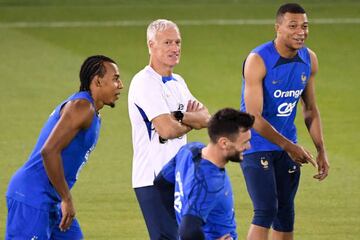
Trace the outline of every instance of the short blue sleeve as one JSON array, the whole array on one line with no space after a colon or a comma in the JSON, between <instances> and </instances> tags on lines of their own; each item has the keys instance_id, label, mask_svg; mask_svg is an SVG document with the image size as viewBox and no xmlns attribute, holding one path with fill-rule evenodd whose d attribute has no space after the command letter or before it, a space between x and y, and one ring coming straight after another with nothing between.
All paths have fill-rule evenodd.
<instances>
[{"instance_id":1,"label":"short blue sleeve","mask_svg":"<svg viewBox=\"0 0 360 240\"><path fill-rule=\"evenodd\" d=\"M174 156L165 166L164 166L160 173L168 182L175 184L175 176L176 160Z\"/></svg>"}]
</instances>

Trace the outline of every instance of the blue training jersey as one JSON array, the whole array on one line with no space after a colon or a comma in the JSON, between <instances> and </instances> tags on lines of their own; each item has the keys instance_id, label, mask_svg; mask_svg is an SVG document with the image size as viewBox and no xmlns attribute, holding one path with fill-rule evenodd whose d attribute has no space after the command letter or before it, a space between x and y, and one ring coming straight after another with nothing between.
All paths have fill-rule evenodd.
<instances>
[{"instance_id":1,"label":"blue training jersey","mask_svg":"<svg viewBox=\"0 0 360 240\"><path fill-rule=\"evenodd\" d=\"M297 54L294 58L288 59L281 57L274 46L274 42L271 41L255 48L252 52L258 54L262 59L266 68L266 74L263 80L263 109L262 116L280 133L291 141L297 143L297 137L296 128L294 122L298 102L305 88L311 73L311 63L309 51L306 47L299 49ZM252 129L251 147L245 154L261 151L271 151L282 150L279 146L272 143ZM241 103L241 110L246 112L244 97L245 83L246 79L243 80Z\"/></svg>"},{"instance_id":2,"label":"blue training jersey","mask_svg":"<svg viewBox=\"0 0 360 240\"><path fill-rule=\"evenodd\" d=\"M47 121L41 131L36 145L28 160L14 175L10 181L6 196L42 210L48 210L61 201L60 197L51 183L46 173L43 163L43 159L41 153L43 146L53 129L56 125L60 118L60 112L63 106L68 102L77 99L85 99L94 105L94 101L89 92L83 91L74 94L55 108L55 109L50 115ZM65 178L70 189L77 180L78 174L87 160L90 153L95 147L99 134L101 122L99 114L94 115L91 125L88 129L80 130L68 145L62 150L61 154Z\"/></svg>"},{"instance_id":3,"label":"blue training jersey","mask_svg":"<svg viewBox=\"0 0 360 240\"><path fill-rule=\"evenodd\" d=\"M202 143L194 142L186 145L182 147L174 158L168 163L164 167L161 172L166 180L175 184L175 198L174 205L177 221L180 224L182 217L186 215L192 215L200 218L203 222L203 229L206 239L216 239L226 234L230 233L233 239L237 239L236 227L232 188L229 178L225 169L218 167L209 161L201 158L201 149L205 147Z\"/></svg>"}]
</instances>

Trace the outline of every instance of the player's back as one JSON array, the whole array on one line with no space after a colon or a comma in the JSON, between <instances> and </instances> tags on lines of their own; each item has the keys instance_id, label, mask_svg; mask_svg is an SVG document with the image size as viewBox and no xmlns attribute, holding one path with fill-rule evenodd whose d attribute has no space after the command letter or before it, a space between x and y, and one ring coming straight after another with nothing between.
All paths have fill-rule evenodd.
<instances>
[{"instance_id":1,"label":"player's back","mask_svg":"<svg viewBox=\"0 0 360 240\"><path fill-rule=\"evenodd\" d=\"M236 236L236 227L235 216L233 206L233 198L230 180L225 169L218 167L208 160L201 158L201 149L205 146L201 143L195 143L188 144L181 148L175 159L176 163L175 174L175 198L174 207L176 211L177 221L180 223L183 216L188 214L196 216L202 219L204 223L203 229L207 239L215 239L230 232L235 240Z\"/></svg>"}]
</instances>

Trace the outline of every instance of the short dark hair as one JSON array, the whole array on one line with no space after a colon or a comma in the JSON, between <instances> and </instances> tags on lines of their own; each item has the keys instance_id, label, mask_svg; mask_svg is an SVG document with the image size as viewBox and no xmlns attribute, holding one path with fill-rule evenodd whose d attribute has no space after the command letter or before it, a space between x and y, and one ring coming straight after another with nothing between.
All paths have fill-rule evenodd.
<instances>
[{"instance_id":1,"label":"short dark hair","mask_svg":"<svg viewBox=\"0 0 360 240\"><path fill-rule=\"evenodd\" d=\"M278 21L287 13L301 14L305 14L306 13L304 8L299 5L300 4L294 3L288 3L281 5L278 10L276 16L276 20Z\"/></svg>"},{"instance_id":2,"label":"short dark hair","mask_svg":"<svg viewBox=\"0 0 360 240\"><path fill-rule=\"evenodd\" d=\"M244 132L248 130L252 127L255 120L254 116L244 112L230 108L224 108L215 113L211 118L208 125L208 134L212 143L216 143L220 137L226 137L233 140L240 131Z\"/></svg>"},{"instance_id":3,"label":"short dark hair","mask_svg":"<svg viewBox=\"0 0 360 240\"><path fill-rule=\"evenodd\" d=\"M97 75L101 77L105 76L106 70L106 69L104 65L104 62L108 62L116 64L116 62L110 58L102 55L95 55L87 58L83 63L81 67L79 77L80 75L80 87L79 91L90 91L90 85L93 78Z\"/></svg>"}]
</instances>

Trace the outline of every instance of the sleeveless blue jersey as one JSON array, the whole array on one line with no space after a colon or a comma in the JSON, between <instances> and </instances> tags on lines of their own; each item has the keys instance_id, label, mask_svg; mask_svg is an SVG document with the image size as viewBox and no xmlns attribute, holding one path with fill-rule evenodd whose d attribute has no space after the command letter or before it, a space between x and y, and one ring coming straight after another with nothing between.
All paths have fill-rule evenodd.
<instances>
[{"instance_id":1,"label":"sleeveless blue jersey","mask_svg":"<svg viewBox=\"0 0 360 240\"><path fill-rule=\"evenodd\" d=\"M258 54L262 59L266 68L266 75L263 81L263 109L262 116L279 132L291 141L297 143L297 135L294 121L296 114L297 104L305 88L311 73L311 64L310 55L306 47L299 49L297 54L294 58L288 59L281 57L274 46L274 42L271 41L255 48L252 52ZM282 150L279 146L272 143L252 129L251 149L246 151L245 154L261 151L271 151ZM241 110L246 112L244 97L245 83L246 79L244 79L242 89Z\"/></svg>"},{"instance_id":2,"label":"sleeveless blue jersey","mask_svg":"<svg viewBox=\"0 0 360 240\"><path fill-rule=\"evenodd\" d=\"M39 209L48 210L61 201L60 197L51 183L46 173L43 163L41 152L43 146L53 129L56 125L60 118L60 112L63 106L68 102L77 99L85 99L94 105L94 101L89 93L85 91L76 93L63 102L52 112L40 133L37 143L27 162L15 173L10 182L6 196ZM65 177L69 188L72 188L77 179L79 171L87 161L89 154L94 148L98 139L101 122L98 115L94 114L91 126L87 129L79 131L66 148L62 150L61 154Z\"/></svg>"},{"instance_id":3,"label":"sleeveless blue jersey","mask_svg":"<svg viewBox=\"0 0 360 240\"><path fill-rule=\"evenodd\" d=\"M174 206L178 223L180 224L181 220L184 215L192 215L201 218L204 224L202 227L207 240L208 239L216 239L230 232L233 239L237 239L235 216L233 205L233 197L231 184L225 169L221 169L209 161L201 158L201 149L205 147L202 143L194 142L186 145L182 147L174 158L168 163L164 167L161 172L166 180L175 184L175 197Z\"/></svg>"}]
</instances>

